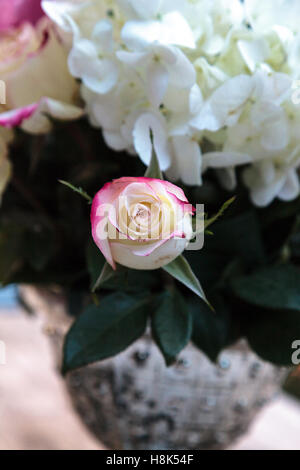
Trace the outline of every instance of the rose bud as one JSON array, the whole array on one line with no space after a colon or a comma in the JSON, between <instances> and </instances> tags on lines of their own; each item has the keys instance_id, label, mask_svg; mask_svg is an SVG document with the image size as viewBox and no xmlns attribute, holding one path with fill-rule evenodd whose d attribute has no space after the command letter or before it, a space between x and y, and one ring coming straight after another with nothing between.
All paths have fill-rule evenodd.
<instances>
[{"instance_id":1,"label":"rose bud","mask_svg":"<svg viewBox=\"0 0 300 470\"><path fill-rule=\"evenodd\" d=\"M180 255L185 249L193 235L192 222L193 207L189 203L182 189L166 181L142 177L123 177L105 185L96 195L93 201L91 213L92 236L95 242L110 265L116 270L116 263L131 268L141 270L153 270L168 264Z\"/></svg>"}]
</instances>

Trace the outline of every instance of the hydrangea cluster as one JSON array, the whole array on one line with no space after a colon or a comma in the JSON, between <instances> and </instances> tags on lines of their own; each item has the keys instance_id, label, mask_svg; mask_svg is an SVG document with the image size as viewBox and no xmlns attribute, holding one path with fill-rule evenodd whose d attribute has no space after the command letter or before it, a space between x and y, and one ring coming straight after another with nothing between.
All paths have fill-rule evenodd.
<instances>
[{"instance_id":1,"label":"hydrangea cluster","mask_svg":"<svg viewBox=\"0 0 300 470\"><path fill-rule=\"evenodd\" d=\"M101 128L107 144L116 151L126 150L132 154L138 154L145 164L149 164L153 146L161 166L171 180L181 179L187 185L201 185L203 175L208 168L215 169L223 185L230 190L236 186L236 167L243 166L242 177L255 205L266 206L277 197L283 200L291 200L299 195L300 137L300 109L297 90L293 90L300 73L300 28L299 24L300 0L213 0L112 0L66 1L48 0L43 2L44 11L73 41L68 60L70 73L82 81L81 91L91 123Z\"/></svg>"}]
</instances>

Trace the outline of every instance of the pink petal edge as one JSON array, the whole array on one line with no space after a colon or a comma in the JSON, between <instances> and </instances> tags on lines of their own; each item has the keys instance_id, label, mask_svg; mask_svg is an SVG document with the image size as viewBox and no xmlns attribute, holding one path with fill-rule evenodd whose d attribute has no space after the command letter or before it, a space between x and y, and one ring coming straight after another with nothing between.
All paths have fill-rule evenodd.
<instances>
[{"instance_id":1,"label":"pink petal edge","mask_svg":"<svg viewBox=\"0 0 300 470\"><path fill-rule=\"evenodd\" d=\"M122 177L122 178L114 180L112 181L115 182L128 182L126 183L135 182L142 182L147 183L156 182L161 184L165 186L171 192L177 196L177 198L183 202L188 202L188 200L185 195L184 191L179 187L168 181L153 178L141 177Z\"/></svg>"},{"instance_id":2,"label":"pink petal edge","mask_svg":"<svg viewBox=\"0 0 300 470\"><path fill-rule=\"evenodd\" d=\"M39 102L31 104L21 108L18 108L14 110L5 112L0 114L0 126L8 128L11 128L16 127L21 125L24 120L28 119L35 113L38 108L40 104L40 100Z\"/></svg>"},{"instance_id":3,"label":"pink petal edge","mask_svg":"<svg viewBox=\"0 0 300 470\"><path fill-rule=\"evenodd\" d=\"M98 215L97 213L100 206L107 204L112 204L126 186L126 185L118 180L114 180L116 181L106 183L97 193L94 198L92 203L91 216L92 236L95 243L98 247L107 261L112 267L116 271L116 265L113 259L108 239L100 240L97 236L97 228L98 224L102 222L105 216L106 215Z\"/></svg>"},{"instance_id":4,"label":"pink petal edge","mask_svg":"<svg viewBox=\"0 0 300 470\"><path fill-rule=\"evenodd\" d=\"M182 189L175 185L166 181L152 178L142 177L122 177L105 184L95 196L92 203L91 216L92 236L95 243L114 270L116 269L116 265L113 259L110 246L108 239L104 240L100 240L97 236L97 226L102 221L105 216L103 215L97 215L98 208L106 204L112 204L119 197L121 192L131 183L146 183L148 187L150 182L162 184L167 188L167 192L175 199L177 204L184 208L185 212L188 205L190 209L188 213L192 213L196 209L191 205L190 205ZM132 251L132 253L138 256L148 256L159 247L168 241L173 238L185 238L185 234L177 232L173 232L168 239L160 240L150 246L146 247L144 251ZM150 184L152 191L154 189Z\"/></svg>"}]
</instances>

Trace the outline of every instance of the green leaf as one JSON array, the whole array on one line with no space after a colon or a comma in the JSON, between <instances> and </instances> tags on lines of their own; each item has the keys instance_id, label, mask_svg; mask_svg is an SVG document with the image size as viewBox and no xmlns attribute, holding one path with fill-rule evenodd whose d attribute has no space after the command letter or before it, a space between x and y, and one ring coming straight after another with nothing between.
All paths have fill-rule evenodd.
<instances>
[{"instance_id":1,"label":"green leaf","mask_svg":"<svg viewBox=\"0 0 300 470\"><path fill-rule=\"evenodd\" d=\"M232 258L232 256L237 256L241 258L248 267L256 267L265 263L265 255L262 238L261 231L257 217L254 211L248 211L236 217L220 221L214 228L214 236L212 237L206 238L205 243L204 250L218 254L227 254L229 257L229 262Z\"/></svg>"},{"instance_id":2,"label":"green leaf","mask_svg":"<svg viewBox=\"0 0 300 470\"><path fill-rule=\"evenodd\" d=\"M63 180L59 180L59 184L60 183L65 186L72 190L83 197L84 198L90 203L92 202L92 197L87 194L83 189L79 187L75 187L75 186L68 182Z\"/></svg>"},{"instance_id":3,"label":"green leaf","mask_svg":"<svg viewBox=\"0 0 300 470\"><path fill-rule=\"evenodd\" d=\"M300 216L297 216L290 236L288 242L293 256L300 257Z\"/></svg>"},{"instance_id":4,"label":"green leaf","mask_svg":"<svg viewBox=\"0 0 300 470\"><path fill-rule=\"evenodd\" d=\"M193 327L192 340L195 345L198 348L207 355L212 362L216 361L221 351L235 341L239 337L232 332L231 316L228 307L223 300L219 298L214 298L213 303L217 313L212 313L210 309L195 297L189 301L189 307L191 311L193 319Z\"/></svg>"},{"instance_id":5,"label":"green leaf","mask_svg":"<svg viewBox=\"0 0 300 470\"><path fill-rule=\"evenodd\" d=\"M187 304L179 292L174 290L165 292L158 297L158 307L152 317L152 328L153 336L161 351L165 359L167 365L171 365L175 361L177 356L190 340L192 332L192 318Z\"/></svg>"},{"instance_id":6,"label":"green leaf","mask_svg":"<svg viewBox=\"0 0 300 470\"><path fill-rule=\"evenodd\" d=\"M155 152L153 150L152 155L152 156L150 164L147 170L146 169L145 177L159 179L163 180L163 176L161 171L160 168L158 160Z\"/></svg>"},{"instance_id":7,"label":"green leaf","mask_svg":"<svg viewBox=\"0 0 300 470\"><path fill-rule=\"evenodd\" d=\"M300 311L300 269L292 265L279 265L261 269L253 274L232 280L231 284L233 291L237 297L253 305L274 309L290 309Z\"/></svg>"},{"instance_id":8,"label":"green leaf","mask_svg":"<svg viewBox=\"0 0 300 470\"><path fill-rule=\"evenodd\" d=\"M278 225L279 221L281 224L284 220L299 214L300 208L300 196L298 198L292 201L281 201L277 200L263 211L263 217L262 222L264 226L269 226L275 223Z\"/></svg>"},{"instance_id":9,"label":"green leaf","mask_svg":"<svg viewBox=\"0 0 300 470\"><path fill-rule=\"evenodd\" d=\"M97 288L98 289L104 284L109 281L115 276L115 272L109 263L105 262L101 272L92 289L92 292L96 292Z\"/></svg>"},{"instance_id":10,"label":"green leaf","mask_svg":"<svg viewBox=\"0 0 300 470\"><path fill-rule=\"evenodd\" d=\"M224 277L233 261L240 262L242 272L247 273L249 268L257 268L265 264L266 258L258 221L255 212L250 211L233 218L229 218L216 223L213 237L205 237L205 241L203 249L198 251L186 251L185 256L195 274L205 290L210 297L210 291L216 287Z\"/></svg>"},{"instance_id":11,"label":"green leaf","mask_svg":"<svg viewBox=\"0 0 300 470\"><path fill-rule=\"evenodd\" d=\"M173 261L167 265L162 268L173 277L195 293L197 295L209 305L209 303L198 279L193 272L189 264L185 258L181 255Z\"/></svg>"},{"instance_id":12,"label":"green leaf","mask_svg":"<svg viewBox=\"0 0 300 470\"><path fill-rule=\"evenodd\" d=\"M82 367L91 363L111 357L119 353L127 348L145 332L147 321L149 306L149 302L148 298L140 298L136 296L132 296L122 293L115 293L102 299L99 306L90 306L74 323L66 337L64 348L63 373Z\"/></svg>"},{"instance_id":13,"label":"green leaf","mask_svg":"<svg viewBox=\"0 0 300 470\"><path fill-rule=\"evenodd\" d=\"M200 283L203 287L204 291L209 293L209 290L218 283L221 277L224 270L230 261L229 257L223 254L221 254L210 252L204 247L204 250L197 251L185 252L185 256L187 260L191 266Z\"/></svg>"},{"instance_id":14,"label":"green leaf","mask_svg":"<svg viewBox=\"0 0 300 470\"><path fill-rule=\"evenodd\" d=\"M159 284L160 278L154 271L141 271L130 269L118 264L115 272L107 262L105 264L95 284L92 291L95 292L100 288L108 290L115 290L127 292L144 292L155 287Z\"/></svg>"},{"instance_id":15,"label":"green leaf","mask_svg":"<svg viewBox=\"0 0 300 470\"><path fill-rule=\"evenodd\" d=\"M105 259L101 252L92 239L88 243L86 251L86 258L87 266L89 273L91 281L91 288L93 289L98 279L105 264Z\"/></svg>"},{"instance_id":16,"label":"green leaf","mask_svg":"<svg viewBox=\"0 0 300 470\"><path fill-rule=\"evenodd\" d=\"M67 312L70 316L74 317L78 317L82 312L85 307L90 303L90 296L87 296L87 295L86 291L77 289L74 290L70 289L66 289Z\"/></svg>"},{"instance_id":17,"label":"green leaf","mask_svg":"<svg viewBox=\"0 0 300 470\"><path fill-rule=\"evenodd\" d=\"M244 333L252 349L263 359L279 366L293 366L292 360L292 356L295 351L292 346L294 342L300 338L300 312L293 310L273 310L257 309L247 320Z\"/></svg>"}]
</instances>

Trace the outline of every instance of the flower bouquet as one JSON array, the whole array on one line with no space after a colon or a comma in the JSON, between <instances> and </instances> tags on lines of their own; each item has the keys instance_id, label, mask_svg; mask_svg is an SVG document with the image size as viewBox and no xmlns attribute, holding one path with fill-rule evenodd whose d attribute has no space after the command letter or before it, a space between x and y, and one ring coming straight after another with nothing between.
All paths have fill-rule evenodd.
<instances>
[{"instance_id":1,"label":"flower bouquet","mask_svg":"<svg viewBox=\"0 0 300 470\"><path fill-rule=\"evenodd\" d=\"M75 320L64 341L63 373L118 355L149 331L168 367L174 365L181 352L190 342L215 363L222 351L243 338L260 358L279 366L299 365L300 325L300 191L299 178L300 156L300 31L298 21L300 6L298 0L193 0L63 0L1 0L0 37L0 187L2 198L0 213L0 278L2 285L16 283L59 287L64 293L68 314Z\"/></svg>"}]
</instances>

